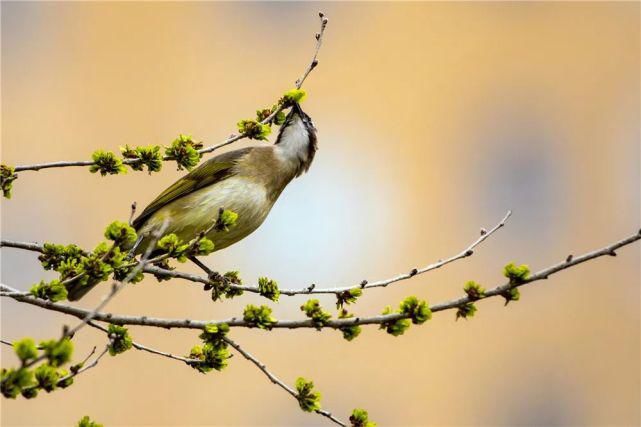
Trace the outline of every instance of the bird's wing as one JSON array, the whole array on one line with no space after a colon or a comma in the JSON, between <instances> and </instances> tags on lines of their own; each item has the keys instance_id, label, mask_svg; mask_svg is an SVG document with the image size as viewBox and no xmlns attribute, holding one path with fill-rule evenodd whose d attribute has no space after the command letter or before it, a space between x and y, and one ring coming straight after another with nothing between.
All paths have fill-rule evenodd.
<instances>
[{"instance_id":1,"label":"bird's wing","mask_svg":"<svg viewBox=\"0 0 641 427\"><path fill-rule=\"evenodd\" d=\"M171 202L204 187L214 184L227 178L235 174L234 166L238 160L247 154L253 148L249 147L221 154L205 162L169 187L153 200L133 222L133 226L138 230L145 223L148 218L161 208Z\"/></svg>"}]
</instances>

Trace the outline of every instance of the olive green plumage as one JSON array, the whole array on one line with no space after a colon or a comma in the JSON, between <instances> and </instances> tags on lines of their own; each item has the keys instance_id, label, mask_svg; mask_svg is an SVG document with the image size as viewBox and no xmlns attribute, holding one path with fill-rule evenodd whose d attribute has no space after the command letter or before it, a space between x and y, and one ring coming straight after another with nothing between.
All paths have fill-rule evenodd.
<instances>
[{"instance_id":1,"label":"olive green plumage","mask_svg":"<svg viewBox=\"0 0 641 427\"><path fill-rule=\"evenodd\" d=\"M275 145L244 148L219 155L205 162L168 188L149 204L133 224L143 239L136 252L143 252L150 241L152 232L166 222L166 233L176 233L183 241L189 241L214 223L221 208L232 210L238 214L236 225L228 231L212 230L206 236L214 242L217 251L244 238L260 226L283 190L292 179L307 170L311 164L316 150L316 132L311 119L295 104L281 129Z\"/></svg>"},{"instance_id":2,"label":"olive green plumage","mask_svg":"<svg viewBox=\"0 0 641 427\"><path fill-rule=\"evenodd\" d=\"M238 214L236 224L227 231L213 229L205 236L214 242L216 251L222 249L239 241L257 229L264 221L280 194L290 181L309 169L317 149L316 130L310 118L295 103L281 128L275 145L244 148L221 154L205 162L174 183L153 200L133 222L140 240L134 253L143 253L153 239L151 234L166 224L165 234L173 233L186 242L196 237L199 233L208 229L217 220L220 209L228 209ZM90 290L91 286L70 286L69 291L69 300L77 300Z\"/></svg>"}]
</instances>

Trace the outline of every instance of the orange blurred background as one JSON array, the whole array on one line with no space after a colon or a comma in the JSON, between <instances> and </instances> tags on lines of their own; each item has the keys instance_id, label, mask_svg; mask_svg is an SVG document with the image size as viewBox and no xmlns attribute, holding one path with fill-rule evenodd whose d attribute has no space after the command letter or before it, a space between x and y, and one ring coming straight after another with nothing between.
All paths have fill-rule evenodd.
<instances>
[{"instance_id":1,"label":"orange blurred background","mask_svg":"<svg viewBox=\"0 0 641 427\"><path fill-rule=\"evenodd\" d=\"M355 307L356 313L371 315L411 294L435 303L461 295L463 282L473 279L489 287L502 283L501 267L509 261L528 264L535 270L625 237L640 228L640 3L2 3L2 162L15 165L46 161L87 159L98 147L116 151L120 145L167 144L180 133L188 133L210 145L225 139L237 121L274 102L302 72L312 53L319 7L330 17L319 66L304 85L310 95L303 106L318 126L320 151L309 173L289 186L262 227L247 239L205 260L220 271L239 269L247 284L266 274L287 288L341 285L385 278L457 253L511 209L515 212L508 225L466 260L409 281L366 293ZM621 250L617 258L599 259L522 289L521 300L506 307L497 299L482 302L474 319L455 321L453 312L446 312L396 338L369 326L351 343L332 330L233 330L231 335L291 385L298 375L313 379L327 408L345 420L354 407L364 407L379 425L639 425L640 421L640 250L638 244ZM86 414L108 426L169 425L328 425L322 417L301 412L292 397L276 388L252 365L237 354L224 372L203 375L179 363L132 350L116 358L107 357L69 388L33 399L1 400L2 426L71 425ZM2 238L29 241L74 242L90 248L101 240L103 227L115 219L127 219L132 200L142 206L182 174L169 162L159 174L136 173L103 178L82 167L20 173L11 200L2 200ZM240 313L245 304L266 301L250 294L225 303L213 303L198 285L177 281L159 284L152 278L123 291L107 308L111 312L200 319L222 319ZM2 300L2 339L51 338L75 319ZM2 249L2 282L23 289L53 274L42 271L34 254ZM136 341L183 355L198 341L196 332L130 328ZM77 357L104 343L104 336L87 327L75 340ZM305 298L283 298L274 307L276 318L302 318L298 308ZM104 292L102 287L79 303L93 308ZM3 367L17 363L9 348L2 347ZM335 299L326 296L321 302L330 309ZM190 264L179 267L196 273Z\"/></svg>"}]
</instances>

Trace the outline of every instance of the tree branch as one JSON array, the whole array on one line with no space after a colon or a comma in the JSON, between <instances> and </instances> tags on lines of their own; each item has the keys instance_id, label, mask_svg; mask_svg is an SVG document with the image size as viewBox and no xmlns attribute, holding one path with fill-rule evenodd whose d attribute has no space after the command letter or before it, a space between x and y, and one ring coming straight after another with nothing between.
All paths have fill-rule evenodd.
<instances>
[{"instance_id":1,"label":"tree branch","mask_svg":"<svg viewBox=\"0 0 641 427\"><path fill-rule=\"evenodd\" d=\"M250 328L255 326L240 318L235 317L224 320L203 320L159 318L144 316L133 316L99 312L94 316L94 320L121 325L128 325L149 326L163 328L203 329L207 324L227 324L231 327L246 327ZM641 239L641 233L638 232L632 235L603 248L573 258L569 257L563 261L538 272L516 285L509 283L504 284L487 291L479 300L501 295L512 288L524 286L530 283L545 279L552 275L564 270L605 255L612 256L618 249L631 244ZM26 296L9 286L0 283L0 289L3 293L1 297L8 297L20 302L59 312L83 319L90 312L87 310ZM402 314L397 313L367 317L359 317L340 319L331 319L321 327L337 329L358 325L378 325L410 317ZM432 313L458 308L468 303L477 301L467 297L456 299L430 306ZM312 320L279 320L271 326L274 328L319 328Z\"/></svg>"},{"instance_id":2,"label":"tree branch","mask_svg":"<svg viewBox=\"0 0 641 427\"><path fill-rule=\"evenodd\" d=\"M109 350L109 345L106 345L103 351L95 358L93 362L86 366L86 364L90 358L94 355L96 351L95 345L90 352L77 366L81 367L77 370L67 375L57 381L58 386L65 384L67 380L71 379L96 366L102 358ZM11 342L0 338L0 343L9 346L13 347L15 345ZM31 389L37 388L37 386L33 386L26 389L32 388ZM27 367L27 365L23 365L23 367Z\"/></svg>"},{"instance_id":3,"label":"tree branch","mask_svg":"<svg viewBox=\"0 0 641 427\"><path fill-rule=\"evenodd\" d=\"M134 341L132 341L132 345L135 349L157 355L162 356L174 360L183 362L189 364L200 363L201 361L197 359L193 359L187 358L180 356L175 355L171 353L158 350L144 345ZM108 329L101 325L91 321L88 324L88 325L102 331L108 335L109 333Z\"/></svg>"},{"instance_id":4,"label":"tree branch","mask_svg":"<svg viewBox=\"0 0 641 427\"><path fill-rule=\"evenodd\" d=\"M224 340L246 359L253 363L263 374L267 376L270 381L284 390L298 401L299 397L295 390L278 378L270 371L268 369L265 364L261 362L251 354L244 349L234 341L227 337L224 337ZM328 411L321 409L315 410L315 412L329 419L339 426L347 427L346 424L334 416Z\"/></svg>"},{"instance_id":5,"label":"tree branch","mask_svg":"<svg viewBox=\"0 0 641 427\"><path fill-rule=\"evenodd\" d=\"M488 231L482 229L481 235L462 251L446 259L435 262L422 268L414 268L407 272L390 278L369 283L365 280L355 285L338 287L318 288L314 285L301 289L279 289L281 295L288 295L286 296L317 294L338 294L355 289L366 289L380 287L385 287L393 283L410 279L414 277L442 267L456 261L473 255L474 249L504 226L511 215L511 211L508 211L501 221ZM176 278L207 285L214 284L209 278L174 270L167 270L147 263L141 271L168 278ZM0 240L0 246L39 252L43 252L43 246L36 243L30 243L5 240ZM229 284L231 289L255 293L260 293L258 286L252 286Z\"/></svg>"},{"instance_id":6,"label":"tree branch","mask_svg":"<svg viewBox=\"0 0 641 427\"><path fill-rule=\"evenodd\" d=\"M106 345L102 352L88 365L84 365L95 351L95 346L89 356L82 362L84 366L74 373L73 372L65 377L64 377L58 381L59 385L63 383L70 378L73 378L90 369L94 368L99 363L103 356L107 353L109 349L109 345Z\"/></svg>"}]
</instances>

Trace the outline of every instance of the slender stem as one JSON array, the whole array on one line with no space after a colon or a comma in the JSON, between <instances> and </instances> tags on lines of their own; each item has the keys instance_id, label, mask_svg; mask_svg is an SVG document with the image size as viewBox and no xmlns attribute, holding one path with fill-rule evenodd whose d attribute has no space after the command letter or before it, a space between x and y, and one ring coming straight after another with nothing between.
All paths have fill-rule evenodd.
<instances>
[{"instance_id":1,"label":"slender stem","mask_svg":"<svg viewBox=\"0 0 641 427\"><path fill-rule=\"evenodd\" d=\"M267 368L268 367L234 341L227 337L223 339L246 359L253 363L272 383L280 387L297 400L299 397L296 391L281 380ZM347 424L346 424L334 416L330 412L320 409L315 412L329 419L339 426L347 427Z\"/></svg>"},{"instance_id":2,"label":"slender stem","mask_svg":"<svg viewBox=\"0 0 641 427\"><path fill-rule=\"evenodd\" d=\"M473 255L474 249L503 227L512 214L509 210L501 221L488 231L483 230L479 237L460 252L448 258L433 263L421 268L414 268L405 273L389 278L369 283L364 280L357 284L349 286L318 288L314 285L301 289L280 289L280 293L287 296L317 294L338 294L355 289L366 289L380 287L385 287L393 283L410 279L414 277L440 268L446 265ZM207 284L212 284L211 278L173 270L167 270L150 264L160 259L160 256L148 262L141 271L164 277L182 279L196 283ZM33 243L28 243L5 240L0 241L0 247L8 247L33 251L42 252L43 246ZM230 283L230 288L255 293L260 293L258 286L235 285Z\"/></svg>"},{"instance_id":3,"label":"slender stem","mask_svg":"<svg viewBox=\"0 0 641 427\"><path fill-rule=\"evenodd\" d=\"M321 25L319 33L315 34L316 42L314 53L311 61L304 73L301 77L297 80L295 85L297 89L301 88L304 82L307 77L311 72L318 64L317 56L321 48L325 29L327 25L328 20L322 12L319 12L319 17Z\"/></svg>"},{"instance_id":4,"label":"slender stem","mask_svg":"<svg viewBox=\"0 0 641 427\"><path fill-rule=\"evenodd\" d=\"M43 169L73 167L85 167L94 165L95 161L88 161L62 161L25 165L15 166L15 172L32 171L38 171ZM311 72L318 64L317 58L321 45L326 26L328 21L321 12L320 17L321 24L320 31L316 36L316 44L312 60L303 73L296 81L295 85L297 89L301 88L303 83ZM210 153L247 137L245 134L232 134L225 140L217 144L197 150L201 154ZM277 114L284 109L282 105L260 122L263 124L268 124L272 123ZM139 159L122 159L122 163L127 165L139 163ZM174 159L168 156L164 156L163 159L165 161Z\"/></svg>"},{"instance_id":5,"label":"slender stem","mask_svg":"<svg viewBox=\"0 0 641 427\"><path fill-rule=\"evenodd\" d=\"M149 347L134 341L132 341L132 346L138 350L139 350L162 356L171 359L183 362L187 364L194 363L198 363L202 361L195 359L191 359L176 355ZM108 328L94 322L90 321L88 325L97 329L98 329L107 334L109 334Z\"/></svg>"},{"instance_id":6,"label":"slender stem","mask_svg":"<svg viewBox=\"0 0 641 427\"><path fill-rule=\"evenodd\" d=\"M96 347L94 347L88 356L83 360L82 364L83 366L75 372L73 372L58 380L56 385L60 386L63 385L66 381L79 375L94 367L99 363L102 358L108 351L110 345L106 345L104 349L90 364L86 365L85 364L89 359L96 351ZM26 390L37 388L37 386L34 386L23 389Z\"/></svg>"},{"instance_id":7,"label":"slender stem","mask_svg":"<svg viewBox=\"0 0 641 427\"><path fill-rule=\"evenodd\" d=\"M63 382L65 380L76 376L96 366L100 361L107 353L109 349L109 345L106 345L102 352L93 360L90 364L86 365L85 364L89 358L95 351L95 347L89 357L87 357L83 363L83 367L79 369L76 373L73 373L59 380L59 382Z\"/></svg>"}]
</instances>

